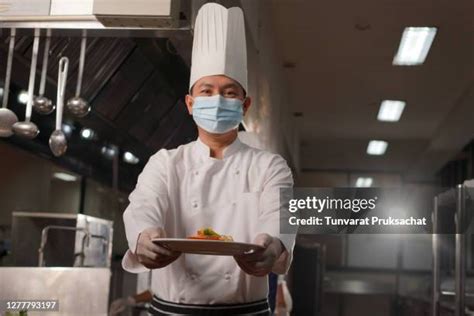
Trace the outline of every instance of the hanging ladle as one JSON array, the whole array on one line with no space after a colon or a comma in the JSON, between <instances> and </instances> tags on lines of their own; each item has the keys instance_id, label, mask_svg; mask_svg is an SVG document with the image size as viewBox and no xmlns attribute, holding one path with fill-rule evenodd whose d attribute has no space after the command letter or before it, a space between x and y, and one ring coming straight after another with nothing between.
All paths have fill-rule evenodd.
<instances>
[{"instance_id":1,"label":"hanging ladle","mask_svg":"<svg viewBox=\"0 0 474 316\"><path fill-rule=\"evenodd\" d=\"M16 29L12 28L11 33L9 47L5 83L3 89L3 98L2 107L0 110L0 137L8 137L13 135L12 126L19 121L15 113L7 108L11 75L11 71L13 59L15 43L16 33Z\"/></svg>"},{"instance_id":2,"label":"hanging ladle","mask_svg":"<svg viewBox=\"0 0 474 316\"><path fill-rule=\"evenodd\" d=\"M62 57L59 62L58 73L58 85L57 96L56 123L55 130L51 135L49 141L49 146L51 150L56 157L63 155L67 149L67 140L65 135L61 128L62 128L62 119L64 104L64 97L66 86L67 77L69 61L67 57Z\"/></svg>"},{"instance_id":3,"label":"hanging ladle","mask_svg":"<svg viewBox=\"0 0 474 316\"><path fill-rule=\"evenodd\" d=\"M51 31L52 30L48 29L45 44L44 50L42 67L42 71L39 90L39 95L34 98L33 103L33 109L38 113L43 115L47 115L53 112L55 107L50 99L44 96L46 83L47 72L49 52L50 45L51 39Z\"/></svg>"},{"instance_id":4,"label":"hanging ladle","mask_svg":"<svg viewBox=\"0 0 474 316\"><path fill-rule=\"evenodd\" d=\"M79 63L78 76L76 88L76 92L74 97L69 99L67 103L67 107L70 112L74 115L78 117L83 117L88 114L90 110L90 106L88 102L84 99L80 97L84 67L87 39L86 34L87 36L86 30L83 30L81 42L81 47Z\"/></svg>"},{"instance_id":5,"label":"hanging ladle","mask_svg":"<svg viewBox=\"0 0 474 316\"><path fill-rule=\"evenodd\" d=\"M39 46L40 33L40 29L35 29L34 35L33 50L32 56L30 73L28 91L28 100L26 109L25 114L25 121L21 122L18 122L13 125L13 130L16 135L30 139L34 138L38 135L39 131L38 127L31 120L32 109L35 80L37 61Z\"/></svg>"}]
</instances>

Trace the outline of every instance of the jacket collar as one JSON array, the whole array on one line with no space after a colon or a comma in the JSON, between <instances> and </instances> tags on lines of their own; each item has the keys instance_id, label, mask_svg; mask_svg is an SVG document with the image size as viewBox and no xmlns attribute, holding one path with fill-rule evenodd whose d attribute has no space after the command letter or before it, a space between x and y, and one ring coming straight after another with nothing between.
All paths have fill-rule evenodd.
<instances>
[{"instance_id":1,"label":"jacket collar","mask_svg":"<svg viewBox=\"0 0 474 316\"><path fill-rule=\"evenodd\" d=\"M200 157L211 158L213 157L210 157L210 148L198 137L194 145L194 153ZM237 136L236 139L228 146L224 149L223 154L223 159L224 159L239 151L242 147L243 144L241 142Z\"/></svg>"}]
</instances>

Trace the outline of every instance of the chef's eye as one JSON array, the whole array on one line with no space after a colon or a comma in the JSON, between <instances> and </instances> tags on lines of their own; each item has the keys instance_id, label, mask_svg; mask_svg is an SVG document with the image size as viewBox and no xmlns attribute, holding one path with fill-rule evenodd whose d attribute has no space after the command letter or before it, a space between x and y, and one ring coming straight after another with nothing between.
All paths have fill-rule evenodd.
<instances>
[{"instance_id":1,"label":"chef's eye","mask_svg":"<svg viewBox=\"0 0 474 316\"><path fill-rule=\"evenodd\" d=\"M200 91L200 94L204 94L207 95L211 94L211 90L209 89L204 89Z\"/></svg>"},{"instance_id":2,"label":"chef's eye","mask_svg":"<svg viewBox=\"0 0 474 316\"><path fill-rule=\"evenodd\" d=\"M235 91L228 91L226 92L225 93L225 97L233 98L237 97L237 95Z\"/></svg>"}]
</instances>

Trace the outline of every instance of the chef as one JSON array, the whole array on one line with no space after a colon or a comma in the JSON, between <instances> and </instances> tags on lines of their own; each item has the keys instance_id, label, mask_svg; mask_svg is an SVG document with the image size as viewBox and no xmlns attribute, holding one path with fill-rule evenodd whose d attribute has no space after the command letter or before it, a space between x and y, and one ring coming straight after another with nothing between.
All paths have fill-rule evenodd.
<instances>
[{"instance_id":1,"label":"chef","mask_svg":"<svg viewBox=\"0 0 474 316\"><path fill-rule=\"evenodd\" d=\"M247 84L247 57L243 11L239 8L227 9L219 4L208 3L201 8L196 19L194 34L189 95L185 97L186 104L198 127L198 140L171 150L162 149L151 157L139 177L135 189L129 196L130 203L123 216L129 248L123 259L124 270L137 273L153 269L152 287L153 301L149 312L153 315L243 315L270 315L267 298L268 289L267 276L270 272L285 274L290 266L295 235L281 234L279 229L280 213L279 189L293 186L292 174L285 161L281 156L253 148L240 142L237 136L238 127L251 104ZM210 226L219 233L232 236L235 241L259 244L264 248L254 253L231 257L177 253L153 243L152 239L165 237L172 238L183 238L196 234L197 229Z\"/></svg>"}]
</instances>

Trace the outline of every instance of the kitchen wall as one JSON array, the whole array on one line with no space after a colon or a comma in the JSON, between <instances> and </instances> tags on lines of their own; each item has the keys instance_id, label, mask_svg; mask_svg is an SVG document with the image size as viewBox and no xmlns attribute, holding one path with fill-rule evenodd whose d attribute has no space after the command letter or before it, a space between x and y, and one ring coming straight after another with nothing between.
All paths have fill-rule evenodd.
<instances>
[{"instance_id":1,"label":"kitchen wall","mask_svg":"<svg viewBox=\"0 0 474 316\"><path fill-rule=\"evenodd\" d=\"M50 166L50 172L49 176L50 188L49 193L46 197L48 198L48 206L45 210L49 212L74 213L78 211L80 203L80 183L81 177L77 175L77 180L75 181L68 182L54 178L55 177L50 176L56 172L63 172L65 171L54 166ZM47 181L47 177L45 180Z\"/></svg>"},{"instance_id":2,"label":"kitchen wall","mask_svg":"<svg viewBox=\"0 0 474 316\"><path fill-rule=\"evenodd\" d=\"M256 132L264 146L267 150L281 154L296 173L299 171L299 139L289 99L289 92L285 83L284 68L272 35L272 18L267 5L261 1L240 0L246 18L248 54L249 95L252 99L252 106L245 118L245 123L248 130L252 132Z\"/></svg>"},{"instance_id":3,"label":"kitchen wall","mask_svg":"<svg viewBox=\"0 0 474 316\"><path fill-rule=\"evenodd\" d=\"M80 186L80 177L76 175L78 181L68 182L53 178L53 174L57 172L65 172L72 175L74 174L64 170L56 166L49 161L6 143L0 143L0 165L2 166L0 188L0 222L2 225L11 224L11 213L15 211L48 212L74 213L78 211L79 206Z\"/></svg>"},{"instance_id":4,"label":"kitchen wall","mask_svg":"<svg viewBox=\"0 0 474 316\"><path fill-rule=\"evenodd\" d=\"M80 183L81 177L59 167L55 165L50 161L11 145L5 142L0 142L0 228L3 238L8 238L12 220L12 212L17 211L69 213L78 213L80 206ZM107 219L114 221L114 236L113 253L123 254L127 248L123 226L122 214L127 204L127 194L120 192L116 193L110 188L91 179L86 179L86 188L84 202L84 214ZM77 177L76 181L68 182L52 177L57 172L65 172Z\"/></svg>"},{"instance_id":5,"label":"kitchen wall","mask_svg":"<svg viewBox=\"0 0 474 316\"><path fill-rule=\"evenodd\" d=\"M0 171L0 225L11 225L11 213L14 211L26 210L30 211L45 210L49 208L50 201L49 197L51 188L51 164L47 161L5 143L1 141L0 146Z\"/></svg>"}]
</instances>

